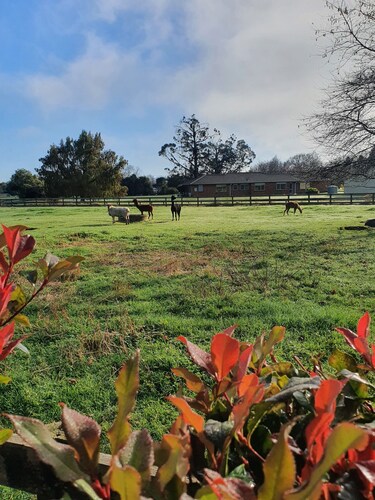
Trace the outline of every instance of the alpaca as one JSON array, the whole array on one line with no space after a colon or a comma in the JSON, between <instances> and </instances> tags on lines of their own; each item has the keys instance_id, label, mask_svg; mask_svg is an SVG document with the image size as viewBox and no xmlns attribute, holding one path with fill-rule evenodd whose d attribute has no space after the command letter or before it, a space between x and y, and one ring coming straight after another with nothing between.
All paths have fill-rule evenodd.
<instances>
[{"instance_id":1,"label":"alpaca","mask_svg":"<svg viewBox=\"0 0 375 500\"><path fill-rule=\"evenodd\" d=\"M143 216L143 212L147 212L148 213L148 217L149 219L151 215L153 219L153 206L150 204L144 205L140 205L137 199L133 199L133 202L134 204L138 209L141 213Z\"/></svg>"},{"instance_id":2,"label":"alpaca","mask_svg":"<svg viewBox=\"0 0 375 500\"><path fill-rule=\"evenodd\" d=\"M130 224L130 209L127 207L116 207L111 205L107 205L108 211L108 213L112 218L113 223L115 223L115 217L118 217L118 220L123 219L124 219L126 224Z\"/></svg>"},{"instance_id":3,"label":"alpaca","mask_svg":"<svg viewBox=\"0 0 375 500\"><path fill-rule=\"evenodd\" d=\"M296 212L296 210L299 210L302 215L302 209L298 202L289 201L285 203L285 205L284 216L286 212L286 214L289 215L289 210L292 209L294 210L294 215Z\"/></svg>"},{"instance_id":4,"label":"alpaca","mask_svg":"<svg viewBox=\"0 0 375 500\"><path fill-rule=\"evenodd\" d=\"M176 204L174 200L176 199L176 196L172 195L171 198L171 205L172 221L175 220L180 220L181 208L181 204Z\"/></svg>"}]
</instances>

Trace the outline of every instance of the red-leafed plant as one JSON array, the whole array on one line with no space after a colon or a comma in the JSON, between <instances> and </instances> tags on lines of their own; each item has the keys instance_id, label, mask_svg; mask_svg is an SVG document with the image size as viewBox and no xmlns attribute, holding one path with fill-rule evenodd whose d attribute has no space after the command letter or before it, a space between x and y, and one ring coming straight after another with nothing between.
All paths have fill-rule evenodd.
<instances>
[{"instance_id":1,"label":"red-leafed plant","mask_svg":"<svg viewBox=\"0 0 375 500\"><path fill-rule=\"evenodd\" d=\"M36 243L32 236L22 234L27 228L23 226L6 227L2 225L3 233L0 234L0 362L8 356L18 347L28 351L21 343L26 337L22 336L14 340L15 324L19 323L28 326L29 322L27 317L22 313L25 308L44 288L49 282L59 277L63 274L75 268L82 259L81 257L70 257L62 261L48 253L45 258L38 260L35 270L24 272L24 274L32 286L32 290L29 294L18 284L14 283L14 274L15 266L32 252ZM6 441L12 433L9 429L2 429L0 433L0 444ZM10 378L4 375L0 375L0 384L9 383ZM41 277L38 281L38 270L40 270Z\"/></svg>"},{"instance_id":2,"label":"red-leafed plant","mask_svg":"<svg viewBox=\"0 0 375 500\"><path fill-rule=\"evenodd\" d=\"M179 410L179 415L160 443L154 443L146 430L132 431L128 417L134 405L139 383L139 352L129 359L120 372L115 385L118 398L118 413L107 435L111 444L112 458L107 472L103 475L97 466L101 429L95 421L62 405L62 424L68 444L58 443L52 439L44 425L37 420L16 416L9 416L21 438L35 449L42 461L52 465L58 478L92 499L182 498L217 499L280 499L335 498L339 494L371 499L374 485L375 435L372 426L374 415L369 391L373 388L363 374L362 366L346 353L334 352L330 359L331 367L337 371L336 377L329 376L319 367L319 375L304 368L299 361L297 369L291 363L277 361L273 347L284 338L285 330L281 327L274 327L268 336L263 334L252 344L235 340L233 326L215 335L208 353L183 337L179 337L195 365L208 375L208 382L186 367L174 368L173 372L184 380L189 394L168 397L169 401Z\"/></svg>"}]
</instances>

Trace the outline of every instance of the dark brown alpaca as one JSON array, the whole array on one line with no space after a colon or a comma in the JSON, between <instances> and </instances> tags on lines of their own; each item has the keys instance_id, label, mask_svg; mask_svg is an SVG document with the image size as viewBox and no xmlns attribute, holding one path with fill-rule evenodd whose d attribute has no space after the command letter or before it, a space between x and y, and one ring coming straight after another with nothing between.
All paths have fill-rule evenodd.
<instances>
[{"instance_id":1,"label":"dark brown alpaca","mask_svg":"<svg viewBox=\"0 0 375 500\"><path fill-rule=\"evenodd\" d=\"M151 215L153 219L153 207L151 204L143 205L139 204L138 200L137 199L133 199L133 202L134 204L138 209L141 213L143 216L143 212L147 212L148 213L148 217L149 219Z\"/></svg>"},{"instance_id":2,"label":"dark brown alpaca","mask_svg":"<svg viewBox=\"0 0 375 500\"><path fill-rule=\"evenodd\" d=\"M285 203L285 205L284 216L286 212L286 214L289 215L289 210L292 209L294 210L294 215L296 212L296 210L299 210L302 215L302 209L298 202L289 201Z\"/></svg>"},{"instance_id":3,"label":"dark brown alpaca","mask_svg":"<svg viewBox=\"0 0 375 500\"><path fill-rule=\"evenodd\" d=\"M172 220L180 220L181 209L181 205L180 204L176 204L174 200L176 199L176 196L172 195L171 198L171 206Z\"/></svg>"}]
</instances>

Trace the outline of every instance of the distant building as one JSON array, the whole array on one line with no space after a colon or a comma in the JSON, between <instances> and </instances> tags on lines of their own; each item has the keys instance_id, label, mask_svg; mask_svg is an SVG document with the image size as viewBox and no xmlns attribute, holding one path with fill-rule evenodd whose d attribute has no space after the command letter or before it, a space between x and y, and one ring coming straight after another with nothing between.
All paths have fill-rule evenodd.
<instances>
[{"instance_id":1,"label":"distant building","mask_svg":"<svg viewBox=\"0 0 375 500\"><path fill-rule=\"evenodd\" d=\"M285 195L304 194L309 187L315 187L321 191L326 191L327 187L327 182L313 181L305 182L290 174L270 174L255 172L250 172L246 173L234 173L222 175L204 175L190 182L185 183L179 188L185 195L194 197L245 196L278 195Z\"/></svg>"},{"instance_id":2,"label":"distant building","mask_svg":"<svg viewBox=\"0 0 375 500\"><path fill-rule=\"evenodd\" d=\"M345 194L358 194L375 193L375 171L374 173L374 178L371 179L358 177L351 179L346 180L344 183L344 190Z\"/></svg>"}]
</instances>

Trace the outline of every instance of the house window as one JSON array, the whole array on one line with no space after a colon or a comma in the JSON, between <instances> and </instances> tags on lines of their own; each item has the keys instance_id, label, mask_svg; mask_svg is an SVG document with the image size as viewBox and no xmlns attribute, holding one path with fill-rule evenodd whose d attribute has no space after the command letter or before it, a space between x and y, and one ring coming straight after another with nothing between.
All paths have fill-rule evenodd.
<instances>
[{"instance_id":1,"label":"house window","mask_svg":"<svg viewBox=\"0 0 375 500\"><path fill-rule=\"evenodd\" d=\"M263 183L255 183L254 186L254 191L260 192L261 191L265 191L265 184Z\"/></svg>"},{"instance_id":2,"label":"house window","mask_svg":"<svg viewBox=\"0 0 375 500\"><path fill-rule=\"evenodd\" d=\"M233 184L232 188L233 186L233 190L238 190L238 184Z\"/></svg>"},{"instance_id":3,"label":"house window","mask_svg":"<svg viewBox=\"0 0 375 500\"><path fill-rule=\"evenodd\" d=\"M218 192L222 193L227 192L227 185L223 184L221 185L216 185L216 192Z\"/></svg>"},{"instance_id":4,"label":"house window","mask_svg":"<svg viewBox=\"0 0 375 500\"><path fill-rule=\"evenodd\" d=\"M286 183L276 183L276 191L285 191L287 188Z\"/></svg>"},{"instance_id":5,"label":"house window","mask_svg":"<svg viewBox=\"0 0 375 500\"><path fill-rule=\"evenodd\" d=\"M247 190L248 188L248 184L240 184L240 190Z\"/></svg>"},{"instance_id":6,"label":"house window","mask_svg":"<svg viewBox=\"0 0 375 500\"><path fill-rule=\"evenodd\" d=\"M198 192L203 192L203 185L198 185Z\"/></svg>"}]
</instances>

